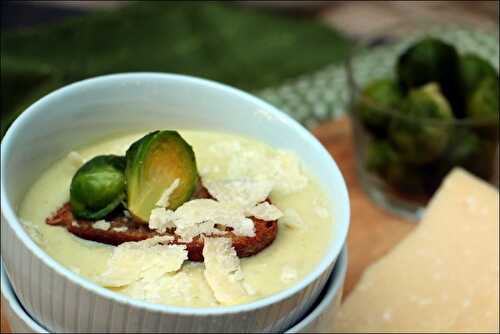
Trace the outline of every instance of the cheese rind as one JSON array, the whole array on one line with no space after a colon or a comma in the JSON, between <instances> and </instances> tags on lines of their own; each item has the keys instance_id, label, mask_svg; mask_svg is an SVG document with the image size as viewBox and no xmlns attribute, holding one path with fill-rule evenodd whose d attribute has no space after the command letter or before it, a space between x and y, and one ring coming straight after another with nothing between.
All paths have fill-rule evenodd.
<instances>
[{"instance_id":1,"label":"cheese rind","mask_svg":"<svg viewBox=\"0 0 500 334\"><path fill-rule=\"evenodd\" d=\"M394 248L391 252L367 269L355 289L347 298L334 320L334 329L339 332L398 331L499 331L499 195L498 190L460 169L456 169L450 173L430 203L424 218L415 231Z\"/></svg>"}]
</instances>

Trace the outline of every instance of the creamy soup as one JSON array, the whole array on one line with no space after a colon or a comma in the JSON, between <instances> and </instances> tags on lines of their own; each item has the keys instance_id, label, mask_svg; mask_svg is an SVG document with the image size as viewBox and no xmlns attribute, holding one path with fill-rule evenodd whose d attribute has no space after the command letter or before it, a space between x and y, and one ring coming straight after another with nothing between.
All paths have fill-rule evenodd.
<instances>
[{"instance_id":1,"label":"creamy soup","mask_svg":"<svg viewBox=\"0 0 500 334\"><path fill-rule=\"evenodd\" d=\"M233 135L198 131L180 131L181 136L194 148L199 173L202 180L213 180L247 178L272 180L275 185L270 195L271 202L284 214L279 220L277 237L272 244L256 255L239 259L243 277L244 297L228 304L248 303L269 296L292 286L300 281L316 267L325 255L327 247L333 236L331 205L318 183L303 169L293 154L275 149L254 140ZM99 284L99 277L105 270L115 247L79 238L68 232L64 227L47 225L44 220L69 199L69 184L79 166L78 155L87 160L97 155L106 154L123 155L131 143L144 135L136 134L111 139L80 149L57 162L40 176L29 191L20 207L19 215L30 235L49 255L73 271ZM204 276L204 263L185 261L179 271L166 274L155 283L158 287L154 294L146 293L150 288L140 282L111 289L132 297L163 304L194 307L221 306Z\"/></svg>"}]
</instances>

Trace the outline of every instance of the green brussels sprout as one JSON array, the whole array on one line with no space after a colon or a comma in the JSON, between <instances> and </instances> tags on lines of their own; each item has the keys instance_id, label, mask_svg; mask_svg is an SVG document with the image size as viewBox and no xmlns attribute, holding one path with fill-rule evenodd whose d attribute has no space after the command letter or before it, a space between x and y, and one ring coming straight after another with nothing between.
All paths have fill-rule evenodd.
<instances>
[{"instance_id":1,"label":"green brussels sprout","mask_svg":"<svg viewBox=\"0 0 500 334\"><path fill-rule=\"evenodd\" d=\"M437 84L433 83L426 85L419 89L412 90L402 103L400 110L402 117L395 117L391 122L389 129L389 136L391 141L400 153L401 159L407 162L418 164L423 164L435 159L443 152L447 145L448 139L447 125L440 122L453 120L453 115L450 107L446 100L441 94Z\"/></svg>"},{"instance_id":2,"label":"green brussels sprout","mask_svg":"<svg viewBox=\"0 0 500 334\"><path fill-rule=\"evenodd\" d=\"M490 182L494 174L495 169L498 168L498 162L496 162L496 153L498 146L498 141L494 141L486 139L479 139L477 147L475 150L468 158L463 164L466 169L477 176ZM495 163L497 164L495 167Z\"/></svg>"},{"instance_id":3,"label":"green brussels sprout","mask_svg":"<svg viewBox=\"0 0 500 334\"><path fill-rule=\"evenodd\" d=\"M466 54L460 57L460 63L461 75L463 84L463 88L466 96L470 96L476 89L479 85L483 79L490 77L497 78L497 73L493 66L488 62L477 55L473 54Z\"/></svg>"},{"instance_id":4,"label":"green brussels sprout","mask_svg":"<svg viewBox=\"0 0 500 334\"><path fill-rule=\"evenodd\" d=\"M374 140L367 145L365 156L365 163L367 170L377 172L383 175L383 173L386 169L388 165L394 163L398 163L399 161L398 155L389 142L382 140Z\"/></svg>"},{"instance_id":5,"label":"green brussels sprout","mask_svg":"<svg viewBox=\"0 0 500 334\"><path fill-rule=\"evenodd\" d=\"M78 218L96 220L104 217L118 206L125 198L126 181L124 172L125 168L125 158L113 155L105 155L95 157L81 166L73 177L70 187L70 201L74 215Z\"/></svg>"},{"instance_id":6,"label":"green brussels sprout","mask_svg":"<svg viewBox=\"0 0 500 334\"><path fill-rule=\"evenodd\" d=\"M429 179L433 182L429 185L433 188L437 188L440 184L442 180L449 172L453 167L458 166L465 168L465 166L476 154L480 149L480 138L472 131L466 127L465 128L457 127L450 130L449 135L448 146L440 158L432 164L432 172Z\"/></svg>"},{"instance_id":7,"label":"green brussels sprout","mask_svg":"<svg viewBox=\"0 0 500 334\"><path fill-rule=\"evenodd\" d=\"M422 193L422 179L417 169L401 160L399 154L389 142L382 140L374 140L367 145L365 156L365 165L367 170L375 173L386 183L399 192L414 195L418 195Z\"/></svg>"},{"instance_id":8,"label":"green brussels sprout","mask_svg":"<svg viewBox=\"0 0 500 334\"><path fill-rule=\"evenodd\" d=\"M443 94L447 99L458 117L464 117L464 107L465 99L461 87L459 57L457 51L453 46L438 39L428 37L421 40L411 46L398 58L396 70L399 82L404 90L407 91L419 87L428 83L435 82L439 84L442 90Z\"/></svg>"},{"instance_id":9,"label":"green brussels sprout","mask_svg":"<svg viewBox=\"0 0 500 334\"><path fill-rule=\"evenodd\" d=\"M358 114L363 125L377 134L384 134L390 120L390 115L386 113L397 108L402 96L397 83L390 79L380 79L370 82L364 89L361 94L358 102L355 107L355 110Z\"/></svg>"},{"instance_id":10,"label":"green brussels sprout","mask_svg":"<svg viewBox=\"0 0 500 334\"><path fill-rule=\"evenodd\" d=\"M468 102L467 109L467 113L468 117L478 120L491 119L498 119L499 111L499 83L497 77L487 77L479 83L479 85L472 95Z\"/></svg>"},{"instance_id":11,"label":"green brussels sprout","mask_svg":"<svg viewBox=\"0 0 500 334\"><path fill-rule=\"evenodd\" d=\"M179 178L179 185L170 195L168 208L175 209L191 197L197 184L198 176L194 152L189 144L175 131L155 131L143 137L131 145L126 153L127 164L125 172L127 179L128 209L135 217L145 222L149 220L150 214L166 189L172 185L175 180Z\"/></svg>"}]
</instances>

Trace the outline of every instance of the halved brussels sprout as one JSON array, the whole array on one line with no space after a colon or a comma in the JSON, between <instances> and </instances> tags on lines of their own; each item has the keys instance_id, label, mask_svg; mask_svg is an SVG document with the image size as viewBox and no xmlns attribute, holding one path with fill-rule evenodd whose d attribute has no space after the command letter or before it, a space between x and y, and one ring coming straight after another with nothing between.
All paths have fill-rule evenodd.
<instances>
[{"instance_id":1,"label":"halved brussels sprout","mask_svg":"<svg viewBox=\"0 0 500 334\"><path fill-rule=\"evenodd\" d=\"M194 152L189 144L175 131L155 131L145 136L131 145L126 154L127 164L126 168L128 203L128 210L137 218L145 222L149 220L150 214L166 189L171 186L176 179L180 181L178 187L169 195L169 209L175 209L190 198L196 187L198 176Z\"/></svg>"},{"instance_id":2,"label":"halved brussels sprout","mask_svg":"<svg viewBox=\"0 0 500 334\"><path fill-rule=\"evenodd\" d=\"M429 37L421 40L409 47L399 58L397 64L397 71L399 82L405 90L416 88L431 82L435 82L439 84L442 90L443 94L448 100L453 108L453 111L460 117L464 117L464 106L465 100L461 87L459 57L455 48L451 45L438 39Z\"/></svg>"},{"instance_id":3,"label":"halved brussels sprout","mask_svg":"<svg viewBox=\"0 0 500 334\"><path fill-rule=\"evenodd\" d=\"M447 145L448 139L448 130L447 125L436 123L440 121L453 120L453 115L447 100L441 95L438 84L432 83L416 90L412 90L402 104L400 109L405 118L394 118L389 129L389 137L396 147L400 154L401 159L408 162L420 164L434 160L443 152Z\"/></svg>"},{"instance_id":4,"label":"halved brussels sprout","mask_svg":"<svg viewBox=\"0 0 500 334\"><path fill-rule=\"evenodd\" d=\"M470 96L477 88L483 79L490 77L497 78L497 73L493 66L488 62L479 56L474 54L466 54L460 57L460 61L461 75L463 84L463 88L465 92L466 96Z\"/></svg>"},{"instance_id":5,"label":"halved brussels sprout","mask_svg":"<svg viewBox=\"0 0 500 334\"><path fill-rule=\"evenodd\" d=\"M74 215L79 218L95 220L103 218L120 204L125 198L126 181L124 172L125 168L125 158L113 155L106 155L95 157L81 166L73 177L70 188L70 201Z\"/></svg>"},{"instance_id":6,"label":"halved brussels sprout","mask_svg":"<svg viewBox=\"0 0 500 334\"><path fill-rule=\"evenodd\" d=\"M366 86L361 94L358 102L355 107L364 126L371 130L377 134L384 134L385 132L391 117L388 113L396 108L400 101L402 96L397 83L390 79L380 79L371 82Z\"/></svg>"}]
</instances>

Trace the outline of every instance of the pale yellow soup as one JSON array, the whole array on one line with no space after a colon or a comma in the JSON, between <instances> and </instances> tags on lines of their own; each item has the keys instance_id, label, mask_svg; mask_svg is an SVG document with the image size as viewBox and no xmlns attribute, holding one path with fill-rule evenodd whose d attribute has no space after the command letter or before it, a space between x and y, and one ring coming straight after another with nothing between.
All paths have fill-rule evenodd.
<instances>
[{"instance_id":1,"label":"pale yellow soup","mask_svg":"<svg viewBox=\"0 0 500 334\"><path fill-rule=\"evenodd\" d=\"M271 192L271 200L285 215L278 223L279 228L276 240L267 248L254 256L241 259L241 266L244 276L244 285L248 293L239 303L248 303L277 293L298 283L317 266L325 254L333 235L331 204L317 182L301 167L297 171L288 159L273 165L273 159L277 159L285 153L255 140L228 134L194 131L179 131L183 138L193 146L201 179L268 178L277 178L281 184ZM27 193L19 209L19 215L30 235L50 256L73 271L93 281L105 270L114 247L78 238L67 231L64 227L47 225L44 220L69 199L69 186L73 175L79 167L75 160L68 157L57 162L42 174ZM151 302L178 306L205 307L219 305L203 276L204 264L186 261L178 273L169 274L168 285L163 294ZM106 140L75 151L87 160L101 154L124 154L129 145L145 134L134 134ZM134 289L123 287L114 290L136 298L141 298L142 294L135 285ZM297 181L297 173L303 178ZM290 221L301 223L289 225Z\"/></svg>"}]
</instances>

